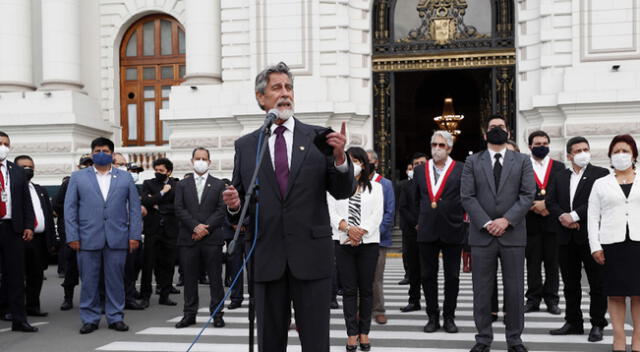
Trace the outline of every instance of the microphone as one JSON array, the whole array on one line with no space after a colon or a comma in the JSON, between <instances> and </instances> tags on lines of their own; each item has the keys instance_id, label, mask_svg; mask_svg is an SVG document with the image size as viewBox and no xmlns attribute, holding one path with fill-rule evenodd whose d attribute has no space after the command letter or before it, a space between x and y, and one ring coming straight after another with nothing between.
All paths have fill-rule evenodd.
<instances>
[{"instance_id":1,"label":"microphone","mask_svg":"<svg viewBox=\"0 0 640 352\"><path fill-rule=\"evenodd\" d=\"M270 128L273 123L273 122L277 120L279 116L279 111L277 108L273 108L268 111L268 112L263 124L263 130L266 130Z\"/></svg>"}]
</instances>

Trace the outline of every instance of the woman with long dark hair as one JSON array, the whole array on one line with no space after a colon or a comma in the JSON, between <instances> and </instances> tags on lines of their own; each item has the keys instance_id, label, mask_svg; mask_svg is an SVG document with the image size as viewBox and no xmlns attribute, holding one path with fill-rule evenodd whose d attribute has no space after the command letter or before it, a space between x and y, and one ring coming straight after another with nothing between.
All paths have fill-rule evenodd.
<instances>
[{"instance_id":1,"label":"woman with long dark hair","mask_svg":"<svg viewBox=\"0 0 640 352\"><path fill-rule=\"evenodd\" d=\"M349 199L337 200L327 193L327 199L334 238L340 239L335 250L338 274L343 291L343 309L348 338L346 351L356 351L359 343L361 351L369 351L371 347L368 335L370 330L373 299L373 282L378 256L378 246L380 238L379 228L382 221L384 200L382 186L378 183L369 181L368 159L367 154L362 148L352 147L346 151L354 165L354 173L358 186L355 192Z\"/></svg>"}]
</instances>

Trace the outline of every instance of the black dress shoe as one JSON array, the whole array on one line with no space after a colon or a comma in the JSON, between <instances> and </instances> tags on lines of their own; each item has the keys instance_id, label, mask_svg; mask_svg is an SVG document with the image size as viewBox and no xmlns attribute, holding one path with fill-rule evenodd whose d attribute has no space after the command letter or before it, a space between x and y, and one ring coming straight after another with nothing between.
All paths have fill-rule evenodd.
<instances>
[{"instance_id":1,"label":"black dress shoe","mask_svg":"<svg viewBox=\"0 0 640 352\"><path fill-rule=\"evenodd\" d=\"M518 345L517 345L509 347L508 352L528 352L528 350L524 345L520 344Z\"/></svg>"},{"instance_id":2,"label":"black dress shoe","mask_svg":"<svg viewBox=\"0 0 640 352\"><path fill-rule=\"evenodd\" d=\"M5 321L13 321L13 317L11 313L4 313L0 315L0 320Z\"/></svg>"},{"instance_id":3,"label":"black dress shoe","mask_svg":"<svg viewBox=\"0 0 640 352\"><path fill-rule=\"evenodd\" d=\"M39 328L30 325L28 322L14 322L11 329L12 331L23 332L30 332L28 333L37 332Z\"/></svg>"},{"instance_id":4,"label":"black dress shoe","mask_svg":"<svg viewBox=\"0 0 640 352\"><path fill-rule=\"evenodd\" d=\"M71 310L73 308L73 304L71 300L69 300L65 299L61 305L60 308L60 310L65 311Z\"/></svg>"},{"instance_id":5,"label":"black dress shoe","mask_svg":"<svg viewBox=\"0 0 640 352\"><path fill-rule=\"evenodd\" d=\"M403 278L400 282L399 280L398 285L406 285L410 284L410 283L409 279L405 277L406 278Z\"/></svg>"},{"instance_id":6,"label":"black dress shoe","mask_svg":"<svg viewBox=\"0 0 640 352\"><path fill-rule=\"evenodd\" d=\"M43 312L39 309L27 309L26 312L27 316L41 317L45 317L49 315L48 314L47 312Z\"/></svg>"},{"instance_id":7,"label":"black dress shoe","mask_svg":"<svg viewBox=\"0 0 640 352\"><path fill-rule=\"evenodd\" d=\"M98 324L86 323L85 322L79 331L80 334L88 334L98 329Z\"/></svg>"},{"instance_id":8,"label":"black dress shoe","mask_svg":"<svg viewBox=\"0 0 640 352\"><path fill-rule=\"evenodd\" d=\"M143 308L144 309L148 308L150 304L149 301L149 299L144 299L140 300L140 304Z\"/></svg>"},{"instance_id":9,"label":"black dress shoe","mask_svg":"<svg viewBox=\"0 0 640 352\"><path fill-rule=\"evenodd\" d=\"M577 325L566 322L562 327L557 329L551 330L550 329L549 334L554 335L581 335L585 332L582 325Z\"/></svg>"},{"instance_id":10,"label":"black dress shoe","mask_svg":"<svg viewBox=\"0 0 640 352\"><path fill-rule=\"evenodd\" d=\"M557 304L547 305L547 312L551 313L549 314L557 315L561 314L561 311L558 305Z\"/></svg>"},{"instance_id":11,"label":"black dress shoe","mask_svg":"<svg viewBox=\"0 0 640 352\"><path fill-rule=\"evenodd\" d=\"M455 323L454 319L450 317L445 317L444 319L443 326L443 330L448 333L456 333L459 331L458 328Z\"/></svg>"},{"instance_id":12,"label":"black dress shoe","mask_svg":"<svg viewBox=\"0 0 640 352\"><path fill-rule=\"evenodd\" d=\"M358 345L348 345L347 343L346 347L346 351L349 352L357 351Z\"/></svg>"},{"instance_id":13,"label":"black dress shoe","mask_svg":"<svg viewBox=\"0 0 640 352\"><path fill-rule=\"evenodd\" d=\"M170 288L170 289L169 293L172 294L179 294L182 292L174 286L172 285Z\"/></svg>"},{"instance_id":14,"label":"black dress shoe","mask_svg":"<svg viewBox=\"0 0 640 352\"><path fill-rule=\"evenodd\" d=\"M179 328L178 329L187 327L195 324L197 322L196 321L195 317L183 317L179 322L175 324L175 328Z\"/></svg>"},{"instance_id":15,"label":"black dress shoe","mask_svg":"<svg viewBox=\"0 0 640 352\"><path fill-rule=\"evenodd\" d=\"M217 328L221 328L225 326L226 325L223 319L223 313L220 313L214 317L214 320L212 325Z\"/></svg>"},{"instance_id":16,"label":"black dress shoe","mask_svg":"<svg viewBox=\"0 0 640 352\"><path fill-rule=\"evenodd\" d=\"M139 300L141 297L141 295L139 291L137 290L135 290L133 294L133 298L137 300Z\"/></svg>"},{"instance_id":17,"label":"black dress shoe","mask_svg":"<svg viewBox=\"0 0 640 352\"><path fill-rule=\"evenodd\" d=\"M360 350L363 351L368 352L366 351L371 351L371 344L369 343L360 343Z\"/></svg>"},{"instance_id":18,"label":"black dress shoe","mask_svg":"<svg viewBox=\"0 0 640 352\"><path fill-rule=\"evenodd\" d=\"M122 332L127 331L129 330L129 326L122 321L120 321L113 323L109 324L108 328L114 330Z\"/></svg>"},{"instance_id":19,"label":"black dress shoe","mask_svg":"<svg viewBox=\"0 0 640 352\"><path fill-rule=\"evenodd\" d=\"M524 307L524 313L534 312L538 312L540 310L539 305L532 302L527 302Z\"/></svg>"},{"instance_id":20,"label":"black dress shoe","mask_svg":"<svg viewBox=\"0 0 640 352\"><path fill-rule=\"evenodd\" d=\"M439 316L439 314L435 315L430 315L429 318L428 322L425 326L423 330L424 332L428 333L432 333L440 329Z\"/></svg>"},{"instance_id":21,"label":"black dress shoe","mask_svg":"<svg viewBox=\"0 0 640 352\"><path fill-rule=\"evenodd\" d=\"M123 309L132 310L144 310L145 308L138 302L134 300L130 300L125 302L125 308Z\"/></svg>"},{"instance_id":22,"label":"black dress shoe","mask_svg":"<svg viewBox=\"0 0 640 352\"><path fill-rule=\"evenodd\" d=\"M406 312L417 311L421 310L421 305L418 303L410 303L406 306L401 308L400 311L402 312Z\"/></svg>"},{"instance_id":23,"label":"black dress shoe","mask_svg":"<svg viewBox=\"0 0 640 352\"><path fill-rule=\"evenodd\" d=\"M228 305L228 309L231 310L233 310L241 307L242 306L242 302L240 301L233 301Z\"/></svg>"},{"instance_id":24,"label":"black dress shoe","mask_svg":"<svg viewBox=\"0 0 640 352\"><path fill-rule=\"evenodd\" d=\"M488 352L490 351L490 347L487 345L481 343L477 343L471 348L470 352Z\"/></svg>"},{"instance_id":25,"label":"black dress shoe","mask_svg":"<svg viewBox=\"0 0 640 352\"><path fill-rule=\"evenodd\" d=\"M337 299L336 301L335 299L331 301L330 305L330 309L339 309L340 307L337 301Z\"/></svg>"},{"instance_id":26,"label":"black dress shoe","mask_svg":"<svg viewBox=\"0 0 640 352\"><path fill-rule=\"evenodd\" d=\"M176 306L177 304L177 303L169 298L169 296L164 296L166 297L160 297L159 300L159 304L161 305L172 306Z\"/></svg>"},{"instance_id":27,"label":"black dress shoe","mask_svg":"<svg viewBox=\"0 0 640 352\"><path fill-rule=\"evenodd\" d=\"M595 342L602 341L603 339L603 333L604 327L594 326L590 329L588 340L590 342Z\"/></svg>"}]
</instances>

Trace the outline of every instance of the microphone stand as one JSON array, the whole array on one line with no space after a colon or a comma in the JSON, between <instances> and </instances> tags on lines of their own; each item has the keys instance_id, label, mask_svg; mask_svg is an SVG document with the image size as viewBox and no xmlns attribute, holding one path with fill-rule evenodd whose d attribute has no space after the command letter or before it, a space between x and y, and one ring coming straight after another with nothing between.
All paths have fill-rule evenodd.
<instances>
[{"instance_id":1,"label":"microphone stand","mask_svg":"<svg viewBox=\"0 0 640 352\"><path fill-rule=\"evenodd\" d=\"M235 251L241 230L242 225L247 214L252 198L256 200L255 223L254 236L252 240L252 247L257 244L258 231L259 203L258 197L259 193L259 182L258 175L267 147L268 140L271 134L270 128L274 120L268 118L263 125L261 134L259 140L257 152L256 165L252 176L251 181L244 198L244 202L238 223L235 230L234 237L229 246L228 253L231 254ZM248 316L249 320L249 352L254 352L255 305L254 288L254 276L255 247L249 251L249 272L247 276L248 280L249 304Z\"/></svg>"}]
</instances>

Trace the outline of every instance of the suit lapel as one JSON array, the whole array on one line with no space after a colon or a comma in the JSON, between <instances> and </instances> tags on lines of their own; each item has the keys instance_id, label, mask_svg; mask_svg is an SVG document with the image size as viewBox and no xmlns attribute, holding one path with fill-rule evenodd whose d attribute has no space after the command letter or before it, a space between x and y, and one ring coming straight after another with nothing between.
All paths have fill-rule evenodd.
<instances>
[{"instance_id":1,"label":"suit lapel","mask_svg":"<svg viewBox=\"0 0 640 352\"><path fill-rule=\"evenodd\" d=\"M485 150L481 156L480 158L481 160L481 166L484 171L491 189L495 197L497 195L494 176L493 173L492 162L490 159L490 154L488 150Z\"/></svg>"},{"instance_id":2,"label":"suit lapel","mask_svg":"<svg viewBox=\"0 0 640 352\"><path fill-rule=\"evenodd\" d=\"M92 187L96 192L96 193L100 200L105 201L101 192L100 187L97 181L96 170L92 167L88 167L86 173L87 177L92 185Z\"/></svg>"},{"instance_id":3,"label":"suit lapel","mask_svg":"<svg viewBox=\"0 0 640 352\"><path fill-rule=\"evenodd\" d=\"M193 176L186 179L186 189L188 193L187 196L192 198L193 204L199 204L196 185L195 182L195 177L198 177L197 176L194 172Z\"/></svg>"},{"instance_id":4,"label":"suit lapel","mask_svg":"<svg viewBox=\"0 0 640 352\"><path fill-rule=\"evenodd\" d=\"M107 199L105 200L109 201L111 196L115 192L116 186L122 177L119 177L115 168L112 168L111 173L109 190L107 195Z\"/></svg>"},{"instance_id":5,"label":"suit lapel","mask_svg":"<svg viewBox=\"0 0 640 352\"><path fill-rule=\"evenodd\" d=\"M514 153L508 150L505 152L505 156L502 169L500 180L500 184L498 188L498 190L502 189L502 188L507 180L507 177L510 173L511 169L512 169L515 162Z\"/></svg>"},{"instance_id":6,"label":"suit lapel","mask_svg":"<svg viewBox=\"0 0 640 352\"><path fill-rule=\"evenodd\" d=\"M592 169L590 164L588 164L585 169L583 174L579 181L576 191L574 195L574 202L576 198L575 195L580 194L582 188L583 188L587 181L591 176L591 171ZM567 186L570 190L570 185L572 173L572 170L569 170L569 175L568 179ZM573 204L571 204L571 205L573 209Z\"/></svg>"},{"instance_id":7,"label":"suit lapel","mask_svg":"<svg viewBox=\"0 0 640 352\"><path fill-rule=\"evenodd\" d=\"M211 189L212 185L212 178L209 174L205 180L205 184L204 184L202 197L200 203L201 207L204 204Z\"/></svg>"},{"instance_id":8,"label":"suit lapel","mask_svg":"<svg viewBox=\"0 0 640 352\"><path fill-rule=\"evenodd\" d=\"M309 129L298 120L296 122L294 129L292 151L292 158L288 181L287 190L285 197L289 194L303 162L309 150L309 143L311 142L311 138L309 138Z\"/></svg>"}]
</instances>

